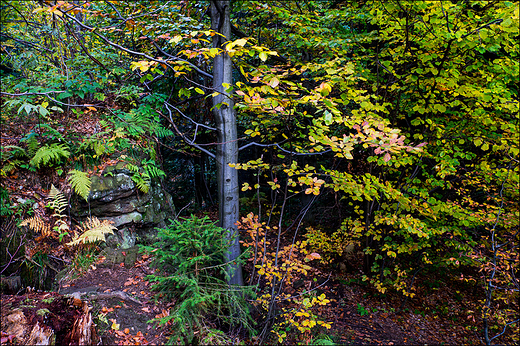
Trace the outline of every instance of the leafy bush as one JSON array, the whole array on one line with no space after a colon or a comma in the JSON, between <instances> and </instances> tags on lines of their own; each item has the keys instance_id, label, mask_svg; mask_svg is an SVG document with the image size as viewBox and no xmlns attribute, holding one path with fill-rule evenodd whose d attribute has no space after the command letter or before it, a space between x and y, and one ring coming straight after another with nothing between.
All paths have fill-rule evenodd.
<instances>
[{"instance_id":1,"label":"leafy bush","mask_svg":"<svg viewBox=\"0 0 520 346\"><path fill-rule=\"evenodd\" d=\"M159 292L159 296L169 300L176 300L175 306L168 316L155 320L161 324L173 323L173 332L172 341L179 340L191 344L195 331L202 331L205 323L223 323L231 327L242 325L252 333L251 320L248 307L244 298L249 293L246 287L230 287L227 283L225 257L229 244L225 236L225 230L217 226L206 217L202 218L193 217L181 221L175 220L167 227L159 230L158 236L160 240L151 246L142 246L143 250L153 253L155 257L152 265L160 269L159 274L149 275L150 281L155 282L153 289Z\"/></svg>"}]
</instances>

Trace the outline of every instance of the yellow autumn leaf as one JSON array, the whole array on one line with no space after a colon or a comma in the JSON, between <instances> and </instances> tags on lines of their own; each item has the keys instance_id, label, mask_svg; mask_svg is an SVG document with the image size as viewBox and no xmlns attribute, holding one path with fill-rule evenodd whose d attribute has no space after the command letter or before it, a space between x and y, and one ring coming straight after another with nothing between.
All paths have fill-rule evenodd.
<instances>
[{"instance_id":1,"label":"yellow autumn leaf","mask_svg":"<svg viewBox=\"0 0 520 346\"><path fill-rule=\"evenodd\" d=\"M182 40L182 36L178 35L177 35L169 41L169 43L173 43L172 42L176 44L180 42Z\"/></svg>"},{"instance_id":2,"label":"yellow autumn leaf","mask_svg":"<svg viewBox=\"0 0 520 346\"><path fill-rule=\"evenodd\" d=\"M279 85L279 80L275 77L274 77L270 80L269 85L274 88Z\"/></svg>"},{"instance_id":3,"label":"yellow autumn leaf","mask_svg":"<svg viewBox=\"0 0 520 346\"><path fill-rule=\"evenodd\" d=\"M243 47L247 42L247 40L243 38L241 39L239 39L235 41L235 45L237 45Z\"/></svg>"},{"instance_id":4,"label":"yellow autumn leaf","mask_svg":"<svg viewBox=\"0 0 520 346\"><path fill-rule=\"evenodd\" d=\"M219 52L218 48L211 48L210 50L209 48L209 53L211 57L215 57Z\"/></svg>"},{"instance_id":5,"label":"yellow autumn leaf","mask_svg":"<svg viewBox=\"0 0 520 346\"><path fill-rule=\"evenodd\" d=\"M113 322L111 326L111 330L112 329L116 331L118 331L120 328L120 324L118 324L114 322Z\"/></svg>"}]
</instances>

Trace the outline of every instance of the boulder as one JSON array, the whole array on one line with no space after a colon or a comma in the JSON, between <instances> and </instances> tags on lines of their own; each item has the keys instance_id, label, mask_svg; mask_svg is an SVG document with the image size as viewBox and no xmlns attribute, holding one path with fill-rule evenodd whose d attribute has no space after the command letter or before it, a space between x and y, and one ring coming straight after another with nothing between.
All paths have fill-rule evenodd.
<instances>
[{"instance_id":1,"label":"boulder","mask_svg":"<svg viewBox=\"0 0 520 346\"><path fill-rule=\"evenodd\" d=\"M120 162L116 165L108 166L100 176L93 176L88 202L77 199L73 205L73 214L80 219L84 219L89 216L95 216L101 220L111 220L118 229L114 235L107 238L107 245L111 247L129 248L138 243L147 243L155 241L156 232L155 227L164 227L166 219L173 217L174 209L171 196L161 188L159 182L153 180L148 192L144 193L138 189L131 177L135 174L126 168L124 163Z\"/></svg>"}]
</instances>

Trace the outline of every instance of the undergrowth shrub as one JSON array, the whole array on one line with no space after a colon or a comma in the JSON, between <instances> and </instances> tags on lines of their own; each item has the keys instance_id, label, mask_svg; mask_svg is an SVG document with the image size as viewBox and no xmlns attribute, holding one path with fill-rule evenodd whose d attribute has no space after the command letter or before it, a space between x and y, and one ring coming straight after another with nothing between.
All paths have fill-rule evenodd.
<instances>
[{"instance_id":1,"label":"undergrowth shrub","mask_svg":"<svg viewBox=\"0 0 520 346\"><path fill-rule=\"evenodd\" d=\"M332 322L323 321L320 315L324 307L332 301L323 294L318 295L316 291L302 285L296 285L297 280L302 282L314 272L314 268L309 263L316 259L321 259L321 255L317 253L309 253L307 249L307 241L297 241L289 245L281 246L277 251L271 252L271 244L266 238L266 231L272 229L264 222L260 222L257 215L251 213L237 222L239 229L245 230L247 234L241 244L247 249L252 249L254 256L248 260L253 262L253 266L258 276L259 285L264 287L257 293L256 300L252 303L266 317L260 342L261 344L267 334L265 331L270 330L268 340L283 343L292 332L297 332L298 339L310 341L315 330L327 330L331 328ZM287 288L292 286L294 289L290 294ZM275 225L272 230L278 230Z\"/></svg>"},{"instance_id":2,"label":"undergrowth shrub","mask_svg":"<svg viewBox=\"0 0 520 346\"><path fill-rule=\"evenodd\" d=\"M143 251L153 253L154 257L152 265L160 270L157 274L149 275L148 279L156 284L152 288L160 293L155 297L176 301L168 316L152 320L162 325L171 324L173 334L170 343L181 342L185 344L193 342L194 335L198 334L202 339L209 323L221 327L233 328L240 326L245 327L249 332L253 332L252 323L245 297L251 293L247 287L230 286L227 284L225 255L229 246L225 236L225 230L217 226L206 217L200 218L193 216L182 221L172 221L168 227L159 230L158 236L160 240L151 246L140 246Z\"/></svg>"}]
</instances>

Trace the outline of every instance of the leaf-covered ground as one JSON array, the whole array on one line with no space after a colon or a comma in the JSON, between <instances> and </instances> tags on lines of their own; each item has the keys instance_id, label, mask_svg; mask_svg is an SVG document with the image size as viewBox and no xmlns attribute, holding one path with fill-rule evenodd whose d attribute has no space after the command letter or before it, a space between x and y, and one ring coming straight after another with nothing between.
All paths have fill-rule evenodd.
<instances>
[{"instance_id":1,"label":"leaf-covered ground","mask_svg":"<svg viewBox=\"0 0 520 346\"><path fill-rule=\"evenodd\" d=\"M464 287L452 288L439 281L439 286L417 292L416 298L408 300L400 310L399 308L402 303L399 297L391 295L380 296L375 291L364 285L357 273L332 275L319 291L325 293L333 301L322 313L322 318L333 323L331 330L324 333L338 344L356 345L361 344L392 345L441 344L459 345L464 344L481 344L478 317L469 317L468 309L477 304L475 295L469 293ZM139 344L162 344L167 341L168 333L167 326L159 328L147 320L164 316L175 302L154 302L153 297L155 293L151 289L152 284L146 279L146 275L151 274L154 270L149 266L151 258L147 255L138 254L133 264L126 259L131 254L121 250L122 255L125 259L119 263L113 263L104 256L80 278L67 282L61 282L60 293L87 292L82 298L90 300L94 307L92 311L95 320L98 325L98 333L104 344L134 345ZM306 343L319 336L292 334L287 341ZM303 284L310 288L327 279L325 275L316 281L310 277L304 280ZM247 338L242 340L248 344Z\"/></svg>"}]
</instances>

